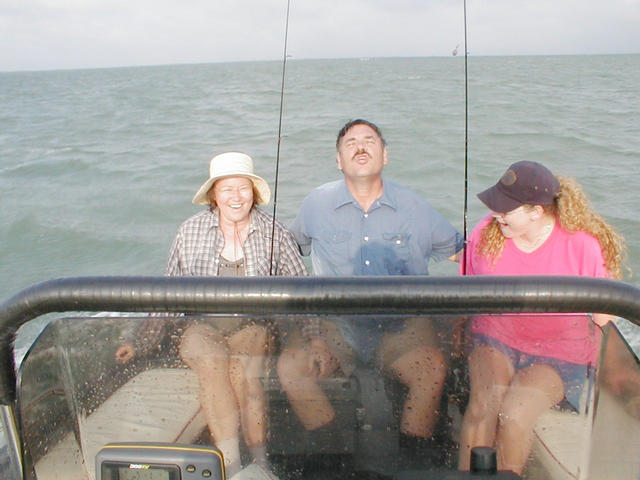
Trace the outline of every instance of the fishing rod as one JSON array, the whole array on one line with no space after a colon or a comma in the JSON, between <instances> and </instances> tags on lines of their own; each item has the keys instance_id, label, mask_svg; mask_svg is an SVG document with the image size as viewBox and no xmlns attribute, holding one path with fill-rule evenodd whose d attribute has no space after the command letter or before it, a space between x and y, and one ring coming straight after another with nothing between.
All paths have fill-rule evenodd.
<instances>
[{"instance_id":1,"label":"fishing rod","mask_svg":"<svg viewBox=\"0 0 640 480\"><path fill-rule=\"evenodd\" d=\"M465 114L465 128L464 151L464 184L463 207L463 243L462 266L462 275L466 275L467 263L467 248L468 229L467 225L468 209L468 59L467 36L467 15L466 0L463 0L464 20L464 82Z\"/></svg>"},{"instance_id":2,"label":"fishing rod","mask_svg":"<svg viewBox=\"0 0 640 480\"><path fill-rule=\"evenodd\" d=\"M277 199L279 172L280 154L282 134L282 126L284 95L287 54L288 31L290 8L290 0L287 0L286 20L285 25L284 48L283 54L281 87L278 132L274 190L272 225L270 255L269 263L270 267L269 275L273 276L273 259L274 253L275 231L277 204Z\"/></svg>"}]
</instances>

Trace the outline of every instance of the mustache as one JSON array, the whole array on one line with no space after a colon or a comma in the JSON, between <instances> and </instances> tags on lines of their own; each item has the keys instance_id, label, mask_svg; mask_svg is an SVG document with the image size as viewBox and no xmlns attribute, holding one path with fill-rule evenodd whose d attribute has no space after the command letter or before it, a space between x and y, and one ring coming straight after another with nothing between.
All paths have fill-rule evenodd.
<instances>
[{"instance_id":1,"label":"mustache","mask_svg":"<svg viewBox=\"0 0 640 480\"><path fill-rule=\"evenodd\" d=\"M360 150L356 151L352 157L352 160L356 158L357 156L362 155L367 155L367 157L371 158L371 155L364 149L358 149Z\"/></svg>"}]
</instances>

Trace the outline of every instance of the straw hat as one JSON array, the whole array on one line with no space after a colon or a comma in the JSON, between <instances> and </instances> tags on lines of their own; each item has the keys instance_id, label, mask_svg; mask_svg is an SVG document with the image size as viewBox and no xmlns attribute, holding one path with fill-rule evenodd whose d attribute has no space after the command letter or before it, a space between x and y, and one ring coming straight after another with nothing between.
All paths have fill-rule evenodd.
<instances>
[{"instance_id":1,"label":"straw hat","mask_svg":"<svg viewBox=\"0 0 640 480\"><path fill-rule=\"evenodd\" d=\"M249 156L240 152L227 152L215 156L210 160L209 178L200 188L192 200L192 203L198 205L210 205L210 201L208 192L216 180L226 177L238 176L248 178L252 182L254 187L255 203L259 205L264 205L269 202L271 193L267 182L262 178L254 174L253 159Z\"/></svg>"}]
</instances>

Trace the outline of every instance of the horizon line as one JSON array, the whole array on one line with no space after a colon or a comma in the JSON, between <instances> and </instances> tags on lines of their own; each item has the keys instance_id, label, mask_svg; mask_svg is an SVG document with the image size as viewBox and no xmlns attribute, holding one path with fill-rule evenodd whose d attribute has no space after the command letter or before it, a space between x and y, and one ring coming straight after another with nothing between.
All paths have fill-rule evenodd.
<instances>
[{"instance_id":1,"label":"horizon line","mask_svg":"<svg viewBox=\"0 0 640 480\"><path fill-rule=\"evenodd\" d=\"M160 67L185 66L251 63L282 63L282 59L256 59L252 60L234 60L179 62L171 63L128 64L105 66L67 67L62 67L24 69L0 69L0 73L28 73L78 71ZM398 59L420 59L439 58L464 59L465 55L463 53L455 55L425 55L371 56L327 57L319 57L297 58L288 55L287 62L306 61L339 60L359 60L364 61ZM625 52L621 53L546 53L506 54L483 54L475 55L468 53L467 58L476 58L523 57L542 57L595 56L627 56L640 55L640 52Z\"/></svg>"}]
</instances>

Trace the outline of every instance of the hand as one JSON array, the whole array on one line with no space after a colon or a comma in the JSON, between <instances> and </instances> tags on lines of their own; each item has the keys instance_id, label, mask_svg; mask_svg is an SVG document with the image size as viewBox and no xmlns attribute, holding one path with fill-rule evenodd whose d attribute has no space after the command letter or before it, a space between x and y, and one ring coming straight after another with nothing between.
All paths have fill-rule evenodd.
<instances>
[{"instance_id":1,"label":"hand","mask_svg":"<svg viewBox=\"0 0 640 480\"><path fill-rule=\"evenodd\" d=\"M126 342L119 347L115 353L115 357L121 364L125 364L132 360L135 354L135 349L130 343Z\"/></svg>"},{"instance_id":2,"label":"hand","mask_svg":"<svg viewBox=\"0 0 640 480\"><path fill-rule=\"evenodd\" d=\"M315 338L311 340L309 358L308 363L307 374L315 377L319 379L324 378L333 372L332 364L334 359L325 341L320 338Z\"/></svg>"},{"instance_id":3,"label":"hand","mask_svg":"<svg viewBox=\"0 0 640 480\"><path fill-rule=\"evenodd\" d=\"M447 259L453 262L459 263L462 257L463 250L460 250Z\"/></svg>"},{"instance_id":4,"label":"hand","mask_svg":"<svg viewBox=\"0 0 640 480\"><path fill-rule=\"evenodd\" d=\"M593 316L593 321L599 326L603 328L607 323L612 322L616 323L615 322L616 317L608 314L594 313Z\"/></svg>"}]
</instances>

